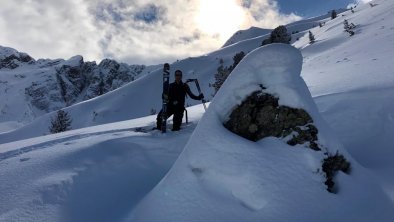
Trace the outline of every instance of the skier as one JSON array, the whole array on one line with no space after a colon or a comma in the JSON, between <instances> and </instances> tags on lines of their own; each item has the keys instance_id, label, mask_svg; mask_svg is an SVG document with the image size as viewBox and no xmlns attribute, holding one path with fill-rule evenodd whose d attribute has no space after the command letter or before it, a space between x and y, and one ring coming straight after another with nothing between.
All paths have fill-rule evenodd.
<instances>
[{"instance_id":1,"label":"skier","mask_svg":"<svg viewBox=\"0 0 394 222\"><path fill-rule=\"evenodd\" d=\"M179 131L182 122L183 114L185 107L184 108L185 102L185 97L187 93L192 99L197 100L201 100L205 97L202 93L197 96L192 93L188 85L182 82L182 70L175 70L175 81L169 85L169 89L168 100L169 100L167 110L167 118L174 114L173 121L173 126L172 131ZM162 109L157 116L157 129L161 129L162 119L161 117L162 113Z\"/></svg>"}]
</instances>

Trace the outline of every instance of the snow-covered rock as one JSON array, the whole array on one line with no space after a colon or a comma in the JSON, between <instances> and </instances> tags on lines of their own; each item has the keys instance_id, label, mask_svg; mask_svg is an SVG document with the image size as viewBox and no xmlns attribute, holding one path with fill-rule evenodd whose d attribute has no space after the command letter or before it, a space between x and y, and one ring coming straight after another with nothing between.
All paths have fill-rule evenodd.
<instances>
[{"instance_id":1,"label":"snow-covered rock","mask_svg":"<svg viewBox=\"0 0 394 222\"><path fill-rule=\"evenodd\" d=\"M0 69L5 68L10 69L14 69L22 65L27 63L30 64L35 62L35 60L26 53L19 52L16 50L8 47L4 47L0 46Z\"/></svg>"},{"instance_id":2,"label":"snow-covered rock","mask_svg":"<svg viewBox=\"0 0 394 222\"><path fill-rule=\"evenodd\" d=\"M213 100L208 110L201 120L182 153L166 176L146 197L132 213L129 219L133 221L294 221L390 221L394 217L393 205L370 174L348 155L319 114L306 85L300 76L302 57L298 50L288 45L274 44L256 50L248 54L229 77ZM306 150L305 145L290 146L280 138L270 137L254 142L245 139L227 130L223 125L235 107L240 104L247 96L256 91L263 91L279 98L279 104L295 108L301 108L308 112L319 131L317 140L323 151ZM335 181L339 184L337 194L328 193L324 184L325 179L322 169L322 163L327 154L334 154L338 152L343 154L352 163L350 176L338 171Z\"/></svg>"},{"instance_id":3,"label":"snow-covered rock","mask_svg":"<svg viewBox=\"0 0 394 222\"><path fill-rule=\"evenodd\" d=\"M36 61L25 53L18 52L14 49L0 46L0 89L2 92L0 95L1 100L0 105L0 122L7 122L11 121L25 124L46 113L60 109L82 101L96 97L118 88L138 78L147 67L143 65L129 65L108 59L103 60L98 66L95 62L85 62L82 56L75 56L67 60L59 59L54 60L46 59L40 59Z\"/></svg>"}]
</instances>

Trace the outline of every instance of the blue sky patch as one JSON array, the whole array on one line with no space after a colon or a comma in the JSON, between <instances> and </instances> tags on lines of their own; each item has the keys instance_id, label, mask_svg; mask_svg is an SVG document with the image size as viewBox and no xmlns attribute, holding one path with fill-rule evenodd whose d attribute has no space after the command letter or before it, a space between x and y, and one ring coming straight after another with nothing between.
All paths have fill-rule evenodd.
<instances>
[{"instance_id":1,"label":"blue sky patch","mask_svg":"<svg viewBox=\"0 0 394 222\"><path fill-rule=\"evenodd\" d=\"M147 5L146 5L142 8L134 15L134 19L138 21L142 21L149 24L154 23L155 23L160 20L161 20L165 12L165 9L159 6L157 6L153 4L149 4Z\"/></svg>"}]
</instances>

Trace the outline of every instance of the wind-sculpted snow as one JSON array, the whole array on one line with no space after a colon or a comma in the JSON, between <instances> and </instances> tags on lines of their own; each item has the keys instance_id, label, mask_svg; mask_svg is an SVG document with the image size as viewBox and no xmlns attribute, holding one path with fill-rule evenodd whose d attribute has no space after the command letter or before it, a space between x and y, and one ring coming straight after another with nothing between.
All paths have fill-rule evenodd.
<instances>
[{"instance_id":1,"label":"wind-sculpted snow","mask_svg":"<svg viewBox=\"0 0 394 222\"><path fill-rule=\"evenodd\" d=\"M145 118L64 132L0 145L0 221L103 221L119 221L127 216L128 212L156 185L169 169L183 148L194 129L196 123L191 123L183 129L182 133L170 133L164 136L159 131L139 132L139 127L150 127L156 116L145 117ZM202 107L189 109L190 121L195 122L201 117Z\"/></svg>"},{"instance_id":2,"label":"wind-sculpted snow","mask_svg":"<svg viewBox=\"0 0 394 222\"><path fill-rule=\"evenodd\" d=\"M167 175L130 215L130 221L286 221L390 221L394 214L392 210L393 205L378 185L371 180L372 176L353 160L335 137L319 114L304 81L300 76L302 61L301 53L290 45L274 44L256 50L248 54L232 73L214 98L207 112L202 118L182 153ZM223 125L232 110L254 91L261 90L263 85L263 92L278 96L280 104L295 108L301 108L308 112L319 131L318 142L323 151L314 151L301 144L290 146L280 138L268 137L255 142L249 141L227 130ZM338 152L344 154L353 166L350 176L338 171L335 181L338 185L338 191L335 195L327 192L324 184L325 178L322 168L322 162L328 152L334 154ZM365 200L370 201L373 205L366 203Z\"/></svg>"}]
</instances>

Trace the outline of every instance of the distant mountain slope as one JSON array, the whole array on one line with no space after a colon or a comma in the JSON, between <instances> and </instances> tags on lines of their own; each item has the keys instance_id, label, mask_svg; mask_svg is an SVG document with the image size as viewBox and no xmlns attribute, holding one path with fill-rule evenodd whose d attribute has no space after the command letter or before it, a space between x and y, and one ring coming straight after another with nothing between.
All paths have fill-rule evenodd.
<instances>
[{"instance_id":1,"label":"distant mountain slope","mask_svg":"<svg viewBox=\"0 0 394 222\"><path fill-rule=\"evenodd\" d=\"M104 94L138 78L142 74L149 71L153 68L142 65L129 65L112 60L106 59L97 64L94 62L85 62L81 56L77 56L73 57L68 60L59 59L55 60L43 59L35 60L27 54L19 52L14 49L0 46L0 92L0 124L6 122L16 122L27 123L44 114Z\"/></svg>"},{"instance_id":2,"label":"distant mountain slope","mask_svg":"<svg viewBox=\"0 0 394 222\"><path fill-rule=\"evenodd\" d=\"M235 43L239 42L243 40L254 38L260 36L265 35L271 32L271 30L269 29L263 29L256 27L250 27L249 29L237 31L234 35L229 38L222 47L225 47Z\"/></svg>"}]
</instances>

